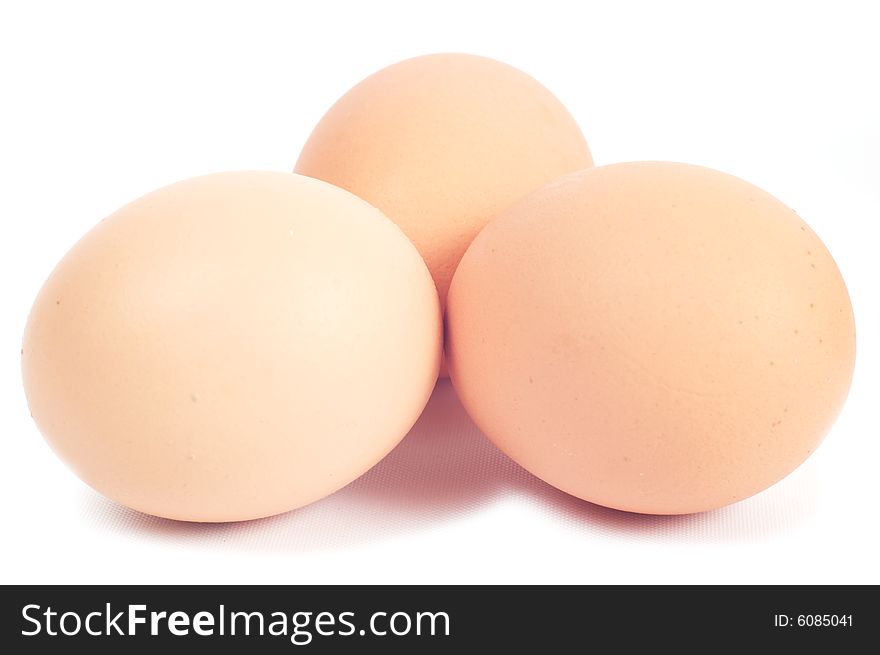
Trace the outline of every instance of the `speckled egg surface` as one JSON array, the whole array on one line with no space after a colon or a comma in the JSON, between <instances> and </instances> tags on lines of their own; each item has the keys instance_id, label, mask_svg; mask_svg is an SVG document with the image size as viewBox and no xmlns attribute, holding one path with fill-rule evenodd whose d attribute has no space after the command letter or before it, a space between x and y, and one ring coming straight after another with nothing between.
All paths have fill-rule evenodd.
<instances>
[{"instance_id":1,"label":"speckled egg surface","mask_svg":"<svg viewBox=\"0 0 880 655\"><path fill-rule=\"evenodd\" d=\"M853 314L844 282L826 246L796 213L768 194L743 180L708 169L675 163L641 162L587 169L551 183L508 209L476 238L459 265L449 294L447 314L447 356L454 385L473 419L492 440L527 469L565 492L606 506L643 513L672 514L702 511L735 502L770 486L796 468L820 443L843 405L853 372L855 345Z\"/></svg>"}]
</instances>

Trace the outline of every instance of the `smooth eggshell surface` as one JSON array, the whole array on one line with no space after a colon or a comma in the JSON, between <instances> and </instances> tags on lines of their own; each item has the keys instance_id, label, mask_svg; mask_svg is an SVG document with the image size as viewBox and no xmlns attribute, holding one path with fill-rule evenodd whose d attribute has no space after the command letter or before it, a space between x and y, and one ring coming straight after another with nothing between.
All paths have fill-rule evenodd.
<instances>
[{"instance_id":1,"label":"smooth eggshell surface","mask_svg":"<svg viewBox=\"0 0 880 655\"><path fill-rule=\"evenodd\" d=\"M406 60L379 71L349 90L322 118L307 141L294 171L336 184L369 201L400 226L422 254L436 283L442 304L456 266L470 242L490 219L527 193L561 175L593 165L590 152L578 125L559 101L535 79L510 66L487 58L462 54L436 54Z\"/></svg>"},{"instance_id":2,"label":"smooth eggshell surface","mask_svg":"<svg viewBox=\"0 0 880 655\"><path fill-rule=\"evenodd\" d=\"M605 166L565 176L516 204L482 231L464 256L450 290L447 314L447 354L452 380L467 410L486 434L515 460L550 484L581 498L614 508L644 513L677 514L711 509L743 499L775 483L796 468L820 443L845 401L854 367L855 341L853 315L844 282L826 247L797 214L767 193L739 179L704 168L673 163L647 162Z\"/></svg>"},{"instance_id":3,"label":"smooth eggshell surface","mask_svg":"<svg viewBox=\"0 0 880 655\"><path fill-rule=\"evenodd\" d=\"M157 516L197 521L231 521L272 515L312 502L347 484L375 464L405 435L425 405L437 376L441 344L439 303L430 275L414 247L395 225L361 199L323 182L289 173L241 172L212 175L183 181L141 197L101 222L64 257L39 293L29 318L23 343L23 373L28 402L38 426L56 452L92 487L120 503Z\"/></svg>"}]
</instances>

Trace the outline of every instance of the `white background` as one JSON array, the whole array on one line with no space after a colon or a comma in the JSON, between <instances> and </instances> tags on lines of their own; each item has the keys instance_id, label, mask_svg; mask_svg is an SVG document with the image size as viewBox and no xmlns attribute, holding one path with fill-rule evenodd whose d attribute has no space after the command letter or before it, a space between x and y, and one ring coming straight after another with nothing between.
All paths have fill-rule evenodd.
<instances>
[{"instance_id":1,"label":"white background","mask_svg":"<svg viewBox=\"0 0 880 655\"><path fill-rule=\"evenodd\" d=\"M0 13L0 436L2 524L0 582L845 582L879 582L880 344L880 21L869 2L594 3L590 2L372 2L111 2L3 2ZM793 475L755 498L705 515L663 518L623 514L571 499L529 476L488 444L464 416L448 383L441 386L412 435L370 474L325 501L273 519L233 525L190 525L151 518L114 505L86 487L55 458L30 421L19 378L19 342L31 301L54 264L89 227L124 203L150 190L185 177L228 169L290 170L310 129L335 99L365 75L403 58L437 51L463 51L499 58L530 73L556 93L580 122L598 164L637 159L671 159L711 166L751 180L795 208L830 247L851 290L859 337L857 371L848 404L823 447Z\"/></svg>"}]
</instances>

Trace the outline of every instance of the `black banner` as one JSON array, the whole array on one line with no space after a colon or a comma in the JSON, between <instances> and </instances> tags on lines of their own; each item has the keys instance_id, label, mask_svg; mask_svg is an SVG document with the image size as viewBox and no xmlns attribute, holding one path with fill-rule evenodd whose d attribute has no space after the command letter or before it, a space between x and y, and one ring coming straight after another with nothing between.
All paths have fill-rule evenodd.
<instances>
[{"instance_id":1,"label":"black banner","mask_svg":"<svg viewBox=\"0 0 880 655\"><path fill-rule=\"evenodd\" d=\"M605 644L616 652L632 652L638 648L679 650L685 647L708 652L735 647L750 648L826 647L846 653L877 641L880 607L874 587L693 587L689 586L493 587L216 586L166 587L7 586L2 589L2 650L7 653L62 653L73 647L94 654L128 652L128 648L155 647L166 653L205 653L229 646L250 653L332 653L369 651L435 653L489 647L491 651L536 652L599 651Z\"/></svg>"}]
</instances>

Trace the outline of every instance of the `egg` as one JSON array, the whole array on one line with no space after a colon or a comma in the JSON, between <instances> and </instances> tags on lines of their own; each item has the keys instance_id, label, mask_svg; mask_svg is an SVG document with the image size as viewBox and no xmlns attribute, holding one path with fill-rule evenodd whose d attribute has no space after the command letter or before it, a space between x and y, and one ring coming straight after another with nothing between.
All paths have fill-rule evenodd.
<instances>
[{"instance_id":1,"label":"egg","mask_svg":"<svg viewBox=\"0 0 880 655\"><path fill-rule=\"evenodd\" d=\"M447 355L452 381L469 413L486 435L522 466L555 487L586 500L617 509L652 514L684 514L720 507L755 494L789 474L817 448L843 406L851 380L855 354L854 320L846 287L828 249L798 215L771 195L738 178L704 168L676 163L644 162L597 167L562 177L517 203L485 228L468 249L451 284L447 313Z\"/></svg>"},{"instance_id":2,"label":"egg","mask_svg":"<svg viewBox=\"0 0 880 655\"><path fill-rule=\"evenodd\" d=\"M520 197L559 176L592 165L591 153L577 124L558 99L529 75L496 60L465 54L435 54L406 60L381 70L353 87L324 115L308 139L295 166L295 172L331 182L367 200L396 222L421 252L437 286L442 306L457 264L472 239L488 221Z\"/></svg>"},{"instance_id":3,"label":"egg","mask_svg":"<svg viewBox=\"0 0 880 655\"><path fill-rule=\"evenodd\" d=\"M441 349L440 304L429 273L415 248L393 223L361 199L321 181L289 173L233 172L194 178L157 190L127 205L97 225L61 260L39 293L27 322L22 351L24 386L33 418L52 448L87 484L111 499L145 513L181 520L217 522L259 518L300 507L339 489L373 466L403 438L426 404L437 376Z\"/></svg>"}]
</instances>

